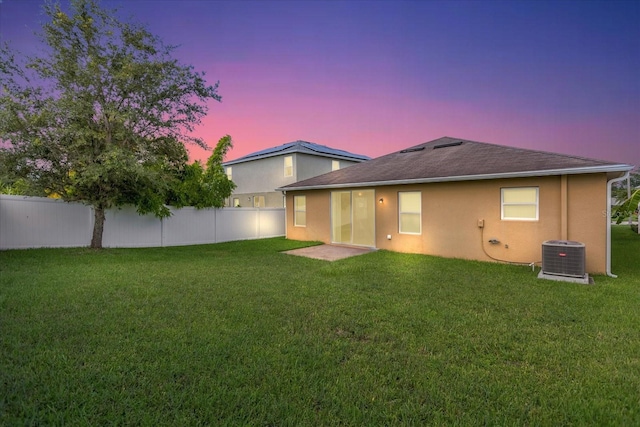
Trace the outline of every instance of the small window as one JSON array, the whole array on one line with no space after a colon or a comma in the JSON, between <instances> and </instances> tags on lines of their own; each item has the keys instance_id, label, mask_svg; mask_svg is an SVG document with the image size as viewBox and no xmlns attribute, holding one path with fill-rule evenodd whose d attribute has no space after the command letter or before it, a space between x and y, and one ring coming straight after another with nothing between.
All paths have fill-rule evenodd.
<instances>
[{"instance_id":1,"label":"small window","mask_svg":"<svg viewBox=\"0 0 640 427\"><path fill-rule=\"evenodd\" d=\"M263 196L254 196L253 199L253 207L256 208L261 208L265 207L265 197Z\"/></svg>"},{"instance_id":2,"label":"small window","mask_svg":"<svg viewBox=\"0 0 640 427\"><path fill-rule=\"evenodd\" d=\"M421 192L398 192L399 200L399 232L405 234L421 234Z\"/></svg>"},{"instance_id":3,"label":"small window","mask_svg":"<svg viewBox=\"0 0 640 427\"><path fill-rule=\"evenodd\" d=\"M284 176L287 177L292 177L293 175L293 165L292 156L288 156L284 157Z\"/></svg>"},{"instance_id":4,"label":"small window","mask_svg":"<svg viewBox=\"0 0 640 427\"><path fill-rule=\"evenodd\" d=\"M332 160L332 171L339 170L340 168L340 161L336 160Z\"/></svg>"},{"instance_id":5,"label":"small window","mask_svg":"<svg viewBox=\"0 0 640 427\"><path fill-rule=\"evenodd\" d=\"M306 196L294 196L294 226L306 227Z\"/></svg>"},{"instance_id":6,"label":"small window","mask_svg":"<svg viewBox=\"0 0 640 427\"><path fill-rule=\"evenodd\" d=\"M240 207L240 199L238 198L233 198L233 207Z\"/></svg>"},{"instance_id":7,"label":"small window","mask_svg":"<svg viewBox=\"0 0 640 427\"><path fill-rule=\"evenodd\" d=\"M232 180L232 167L227 167L226 169L226 173L228 180Z\"/></svg>"},{"instance_id":8,"label":"small window","mask_svg":"<svg viewBox=\"0 0 640 427\"><path fill-rule=\"evenodd\" d=\"M539 192L539 187L521 187L517 188L501 188L501 219L506 220L514 220L533 221L538 220Z\"/></svg>"}]
</instances>

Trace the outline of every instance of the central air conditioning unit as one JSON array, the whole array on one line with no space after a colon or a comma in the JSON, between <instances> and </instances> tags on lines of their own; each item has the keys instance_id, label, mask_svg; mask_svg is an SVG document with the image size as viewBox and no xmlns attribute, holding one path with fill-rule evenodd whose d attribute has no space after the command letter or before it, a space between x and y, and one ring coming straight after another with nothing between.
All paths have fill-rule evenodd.
<instances>
[{"instance_id":1,"label":"central air conditioning unit","mask_svg":"<svg viewBox=\"0 0 640 427\"><path fill-rule=\"evenodd\" d=\"M580 278L584 278L586 274L585 271L585 245L581 242L561 240L549 240L542 243L542 273L546 275L550 275Z\"/></svg>"}]
</instances>

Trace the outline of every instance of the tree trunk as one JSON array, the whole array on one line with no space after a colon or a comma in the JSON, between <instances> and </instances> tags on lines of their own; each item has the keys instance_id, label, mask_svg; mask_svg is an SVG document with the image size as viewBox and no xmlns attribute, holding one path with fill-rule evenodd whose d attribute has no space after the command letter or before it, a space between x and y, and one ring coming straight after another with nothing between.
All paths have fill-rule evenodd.
<instances>
[{"instance_id":1,"label":"tree trunk","mask_svg":"<svg viewBox=\"0 0 640 427\"><path fill-rule=\"evenodd\" d=\"M102 242L104 225L105 217L105 212L103 207L94 206L95 219L94 224L93 233L90 247L96 249L102 249Z\"/></svg>"}]
</instances>

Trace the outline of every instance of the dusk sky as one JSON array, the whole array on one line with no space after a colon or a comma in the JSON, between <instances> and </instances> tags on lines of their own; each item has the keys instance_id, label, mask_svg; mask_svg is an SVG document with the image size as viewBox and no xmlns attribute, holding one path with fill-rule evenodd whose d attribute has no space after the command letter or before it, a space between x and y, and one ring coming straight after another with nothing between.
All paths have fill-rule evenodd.
<instances>
[{"instance_id":1,"label":"dusk sky","mask_svg":"<svg viewBox=\"0 0 640 427\"><path fill-rule=\"evenodd\" d=\"M213 147L220 137L230 133L235 145L227 160L235 159L251 152L300 139L375 157L444 136L454 137L640 165L640 1L300 1L114 0L101 2L105 7L118 9L120 18L139 21L169 44L180 45L175 57L205 73L211 85L219 80L222 103L211 102L209 113L197 131ZM34 53L34 32L43 20L40 0L0 0L0 38L23 52ZM191 148L192 158L206 158L210 154Z\"/></svg>"}]
</instances>

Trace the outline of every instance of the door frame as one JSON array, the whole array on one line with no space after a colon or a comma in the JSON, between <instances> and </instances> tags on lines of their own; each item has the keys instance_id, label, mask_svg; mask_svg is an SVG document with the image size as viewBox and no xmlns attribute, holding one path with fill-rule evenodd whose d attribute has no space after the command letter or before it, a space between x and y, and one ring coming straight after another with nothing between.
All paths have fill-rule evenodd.
<instances>
[{"instance_id":1,"label":"door frame","mask_svg":"<svg viewBox=\"0 0 640 427\"><path fill-rule=\"evenodd\" d=\"M330 191L330 240L332 244L348 245L353 246L376 248L376 220L375 189L367 189L351 190L347 189L341 190L336 189L335 191ZM353 203L354 198L353 195L358 192L371 192L370 203L370 212L373 217L371 235L371 245L354 243L354 231L355 227ZM349 193L349 203L351 227L350 240L349 242L337 241L334 235L334 195L339 193Z\"/></svg>"}]
</instances>

